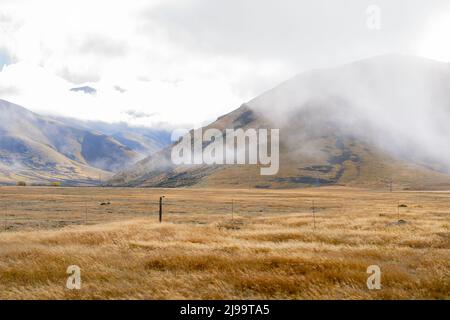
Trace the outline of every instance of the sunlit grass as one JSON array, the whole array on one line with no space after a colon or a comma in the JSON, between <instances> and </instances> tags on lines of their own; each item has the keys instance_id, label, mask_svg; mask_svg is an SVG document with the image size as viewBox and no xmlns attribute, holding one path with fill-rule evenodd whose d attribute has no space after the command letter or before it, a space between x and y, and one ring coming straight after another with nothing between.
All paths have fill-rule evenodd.
<instances>
[{"instance_id":1,"label":"sunlit grass","mask_svg":"<svg viewBox=\"0 0 450 320\"><path fill-rule=\"evenodd\" d=\"M210 190L152 190L132 191L142 197L163 192L170 198L182 201L185 208L190 201L197 204L183 213L180 207L171 209L180 213L165 216L165 223L159 224L154 216L96 225L66 227L58 230L17 231L0 233L0 298L5 299L223 299L424 299L450 299L450 233L448 213L450 194L414 193L394 194L345 189L311 189L300 191L240 191L238 195L229 189L216 194ZM260 208L253 214L240 212L238 205L233 217L215 212L213 204L232 196L247 205ZM82 286L81 291L70 291L64 287L67 277L66 270L69 265L81 266ZM374 264L379 265L382 271L382 289L371 291L366 288L367 267ZM400 214L407 224L397 224L397 210L391 205L398 196L409 206ZM313 197L321 208L317 211L315 229L308 204ZM287 213L285 202L302 200ZM265 201L270 198L271 212L264 213ZM116 191L112 190L109 198L113 203ZM282 213L276 213L277 203L283 208Z\"/></svg>"}]
</instances>

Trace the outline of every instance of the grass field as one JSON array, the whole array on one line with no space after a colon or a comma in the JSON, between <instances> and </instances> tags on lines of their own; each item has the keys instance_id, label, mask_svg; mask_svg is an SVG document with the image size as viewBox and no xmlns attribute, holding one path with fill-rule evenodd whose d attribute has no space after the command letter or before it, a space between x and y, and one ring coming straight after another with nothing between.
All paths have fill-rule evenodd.
<instances>
[{"instance_id":1,"label":"grass field","mask_svg":"<svg viewBox=\"0 0 450 320\"><path fill-rule=\"evenodd\" d=\"M385 192L343 188L316 188L297 190L159 189L55 188L3 187L0 191L0 240L0 299L343 299L450 299L450 192ZM67 269L71 264L81 267L82 290L66 289ZM381 273L381 290L368 290L366 268L371 265L379 265ZM165 194L163 223L158 223L158 198Z\"/></svg>"}]
</instances>

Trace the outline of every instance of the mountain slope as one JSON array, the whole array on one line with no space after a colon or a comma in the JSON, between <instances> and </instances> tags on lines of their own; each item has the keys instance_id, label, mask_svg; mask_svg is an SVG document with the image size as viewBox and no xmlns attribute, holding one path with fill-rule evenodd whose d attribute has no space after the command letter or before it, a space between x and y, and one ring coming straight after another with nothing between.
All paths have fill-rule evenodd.
<instances>
[{"instance_id":1,"label":"mountain slope","mask_svg":"<svg viewBox=\"0 0 450 320\"><path fill-rule=\"evenodd\" d=\"M415 57L387 55L361 61L333 69L314 70L300 75L261 95L235 111L220 118L208 127L223 130L227 128L280 128L280 170L276 176L261 176L257 165L192 165L174 166L170 160L170 147L141 161L130 169L116 175L109 183L116 185L177 187L182 186L222 186L276 188L342 184L355 186L384 187L393 181L394 187L406 189L411 188L432 189L450 187L449 167L450 159L450 130L447 124L450 119L450 70L449 65Z\"/></svg>"},{"instance_id":2,"label":"mountain slope","mask_svg":"<svg viewBox=\"0 0 450 320\"><path fill-rule=\"evenodd\" d=\"M98 121L84 121L72 118L58 117L54 117L52 118L67 125L78 129L97 132L111 137L118 142L138 153L141 158L144 158L162 149L170 144L170 132L162 128L151 128L135 126L131 126L124 122L116 123L109 123Z\"/></svg>"},{"instance_id":3,"label":"mountain slope","mask_svg":"<svg viewBox=\"0 0 450 320\"><path fill-rule=\"evenodd\" d=\"M64 181L66 183L98 183L102 176L106 178L113 172L132 164L139 159L140 155L107 135L71 127L58 121L38 115L24 108L0 99L0 183L15 183L20 180L28 182Z\"/></svg>"}]
</instances>

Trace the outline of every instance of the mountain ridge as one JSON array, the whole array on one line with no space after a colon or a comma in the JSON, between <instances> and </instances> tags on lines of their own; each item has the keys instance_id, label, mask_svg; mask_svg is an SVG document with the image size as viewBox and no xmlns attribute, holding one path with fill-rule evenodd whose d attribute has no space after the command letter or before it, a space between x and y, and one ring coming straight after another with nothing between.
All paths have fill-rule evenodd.
<instances>
[{"instance_id":1,"label":"mountain ridge","mask_svg":"<svg viewBox=\"0 0 450 320\"><path fill-rule=\"evenodd\" d=\"M0 184L14 184L20 181L37 184L57 181L68 185L81 184L97 185L117 171L130 165L142 158L142 154L121 143L112 137L99 132L75 127L53 118L39 115L21 106L0 99Z\"/></svg>"}]
</instances>

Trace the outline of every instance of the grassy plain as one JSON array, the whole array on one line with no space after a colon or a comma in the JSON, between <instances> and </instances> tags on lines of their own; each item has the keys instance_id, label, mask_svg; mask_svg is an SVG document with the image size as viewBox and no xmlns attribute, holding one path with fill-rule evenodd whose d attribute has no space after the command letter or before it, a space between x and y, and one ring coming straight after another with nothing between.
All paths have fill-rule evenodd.
<instances>
[{"instance_id":1,"label":"grassy plain","mask_svg":"<svg viewBox=\"0 0 450 320\"><path fill-rule=\"evenodd\" d=\"M386 192L338 187L291 190L222 189L36 188L0 187L0 299L421 299L450 299L450 192ZM70 264L81 267L82 288L78 292L66 289L67 268ZM370 264L381 267L381 290L367 290L367 268ZM158 223L158 198L165 195L163 223Z\"/></svg>"}]
</instances>

